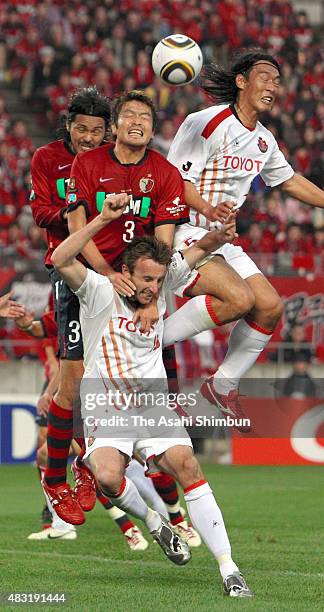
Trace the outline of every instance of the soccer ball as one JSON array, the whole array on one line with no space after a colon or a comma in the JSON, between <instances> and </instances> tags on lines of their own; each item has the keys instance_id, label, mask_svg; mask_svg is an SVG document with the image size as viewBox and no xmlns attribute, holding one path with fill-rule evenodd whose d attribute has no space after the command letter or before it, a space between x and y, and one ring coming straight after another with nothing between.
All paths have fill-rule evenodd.
<instances>
[{"instance_id":1,"label":"soccer ball","mask_svg":"<svg viewBox=\"0 0 324 612\"><path fill-rule=\"evenodd\" d=\"M152 58L152 66L154 71L162 80L170 85L184 85L193 81L199 74L202 68L203 60L201 49L195 41L185 35L179 34L175 34L162 39L156 46L153 51Z\"/></svg>"}]
</instances>

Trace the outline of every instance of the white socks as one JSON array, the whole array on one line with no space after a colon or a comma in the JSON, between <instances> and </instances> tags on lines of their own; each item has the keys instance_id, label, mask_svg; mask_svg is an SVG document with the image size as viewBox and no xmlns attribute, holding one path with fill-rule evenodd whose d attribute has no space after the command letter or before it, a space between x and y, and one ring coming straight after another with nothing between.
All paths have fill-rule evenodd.
<instances>
[{"instance_id":1,"label":"white socks","mask_svg":"<svg viewBox=\"0 0 324 612\"><path fill-rule=\"evenodd\" d=\"M112 503L121 509L144 521L150 532L159 528L161 524L160 516L155 512L149 508L139 493L134 483L129 478L125 477L125 485L121 494L115 497L111 497Z\"/></svg>"},{"instance_id":2,"label":"white socks","mask_svg":"<svg viewBox=\"0 0 324 612\"><path fill-rule=\"evenodd\" d=\"M168 513L165 505L162 499L156 491L152 482L151 478L148 478L145 476L143 466L139 464L139 462L135 460L132 460L126 469L126 473L127 477L131 479L135 485L142 498L148 503L149 503L152 509L160 513L168 519Z\"/></svg>"},{"instance_id":3,"label":"white socks","mask_svg":"<svg viewBox=\"0 0 324 612\"><path fill-rule=\"evenodd\" d=\"M167 346L174 343L187 339L205 330L212 329L221 324L216 318L216 316L209 304L208 296L203 295L194 297L177 310L164 321L163 346Z\"/></svg>"},{"instance_id":4,"label":"white socks","mask_svg":"<svg viewBox=\"0 0 324 612\"><path fill-rule=\"evenodd\" d=\"M219 393L227 395L232 390L238 388L240 378L252 367L263 350L271 338L272 333L265 333L249 325L243 318L235 324L230 335L228 349L227 353L224 360L213 377L215 390Z\"/></svg>"},{"instance_id":5,"label":"white socks","mask_svg":"<svg viewBox=\"0 0 324 612\"><path fill-rule=\"evenodd\" d=\"M213 493L208 483L204 481L200 481L196 486L186 488L184 497L187 505L189 515L193 525L215 558L218 562L220 571L223 579L239 569L231 558L231 546L228 537L220 508L218 506Z\"/></svg>"}]
</instances>

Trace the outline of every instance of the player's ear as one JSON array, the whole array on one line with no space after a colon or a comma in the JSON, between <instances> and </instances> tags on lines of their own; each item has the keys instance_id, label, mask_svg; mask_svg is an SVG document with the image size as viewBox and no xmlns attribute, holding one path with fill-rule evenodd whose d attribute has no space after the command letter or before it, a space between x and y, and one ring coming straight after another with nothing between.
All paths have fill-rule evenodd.
<instances>
[{"instance_id":1,"label":"player's ear","mask_svg":"<svg viewBox=\"0 0 324 612\"><path fill-rule=\"evenodd\" d=\"M131 276L128 266L124 264L122 264L122 273L126 276L128 277L126 278L130 278Z\"/></svg>"},{"instance_id":2,"label":"player's ear","mask_svg":"<svg viewBox=\"0 0 324 612\"><path fill-rule=\"evenodd\" d=\"M114 122L113 124L112 122L111 127L111 131L114 136L116 136L117 132L117 128Z\"/></svg>"},{"instance_id":3,"label":"player's ear","mask_svg":"<svg viewBox=\"0 0 324 612\"><path fill-rule=\"evenodd\" d=\"M65 124L65 125L67 132L71 133L70 132L70 124L67 120Z\"/></svg>"},{"instance_id":4,"label":"player's ear","mask_svg":"<svg viewBox=\"0 0 324 612\"><path fill-rule=\"evenodd\" d=\"M238 88L238 89L243 90L245 89L247 83L246 78L242 75L244 74L239 74L236 76L235 83Z\"/></svg>"}]
</instances>

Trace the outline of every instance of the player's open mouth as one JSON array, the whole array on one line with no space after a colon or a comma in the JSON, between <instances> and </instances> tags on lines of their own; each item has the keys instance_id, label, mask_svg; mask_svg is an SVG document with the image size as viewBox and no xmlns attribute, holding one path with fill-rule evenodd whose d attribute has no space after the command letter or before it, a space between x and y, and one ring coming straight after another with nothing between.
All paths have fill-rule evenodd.
<instances>
[{"instance_id":1,"label":"player's open mouth","mask_svg":"<svg viewBox=\"0 0 324 612\"><path fill-rule=\"evenodd\" d=\"M132 129L128 131L129 136L130 135L143 136L144 134L142 130L138 129Z\"/></svg>"},{"instance_id":2,"label":"player's open mouth","mask_svg":"<svg viewBox=\"0 0 324 612\"><path fill-rule=\"evenodd\" d=\"M265 96L267 97L262 97L261 100L263 102L266 104L272 104L273 100L274 99L270 96Z\"/></svg>"},{"instance_id":3,"label":"player's open mouth","mask_svg":"<svg viewBox=\"0 0 324 612\"><path fill-rule=\"evenodd\" d=\"M85 144L81 143L80 145L83 150L89 150L93 148L93 145L87 144Z\"/></svg>"}]
</instances>

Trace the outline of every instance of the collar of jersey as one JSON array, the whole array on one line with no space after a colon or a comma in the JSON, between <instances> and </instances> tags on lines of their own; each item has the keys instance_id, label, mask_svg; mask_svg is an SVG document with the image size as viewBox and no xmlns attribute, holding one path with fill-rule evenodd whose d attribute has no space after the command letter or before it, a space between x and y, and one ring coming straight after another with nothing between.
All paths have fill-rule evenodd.
<instances>
[{"instance_id":1,"label":"collar of jersey","mask_svg":"<svg viewBox=\"0 0 324 612\"><path fill-rule=\"evenodd\" d=\"M130 167L135 166L139 166L143 164L147 158L148 154L149 154L149 150L147 148L143 156L138 162L134 163L123 163L119 161L114 152L114 150L112 147L110 150L109 148L109 153L113 160L117 163L122 166Z\"/></svg>"},{"instance_id":2,"label":"collar of jersey","mask_svg":"<svg viewBox=\"0 0 324 612\"><path fill-rule=\"evenodd\" d=\"M231 104L229 107L232 113L235 117L241 124L244 128L251 132L255 130L255 128L251 128L244 125L238 116L238 115L235 109L234 104Z\"/></svg>"}]
</instances>

